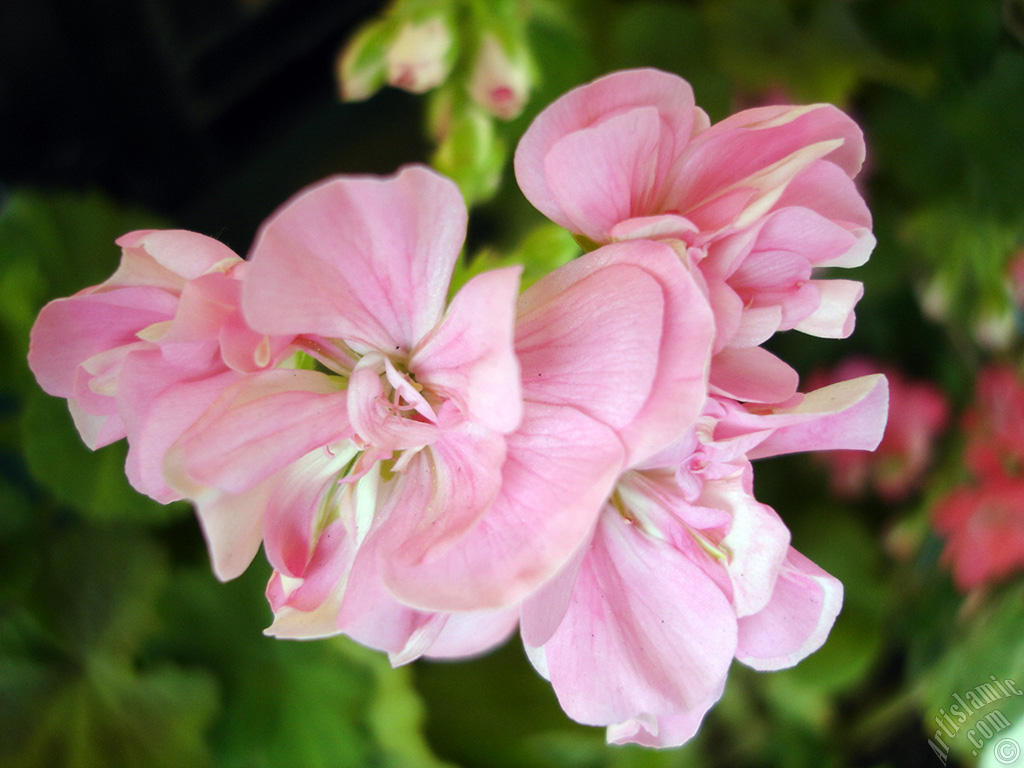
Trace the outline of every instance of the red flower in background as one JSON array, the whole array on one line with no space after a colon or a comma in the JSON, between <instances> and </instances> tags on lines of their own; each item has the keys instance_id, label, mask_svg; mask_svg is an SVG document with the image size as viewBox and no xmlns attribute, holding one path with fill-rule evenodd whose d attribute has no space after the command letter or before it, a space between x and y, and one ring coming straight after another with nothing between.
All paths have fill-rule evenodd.
<instances>
[{"instance_id":1,"label":"red flower in background","mask_svg":"<svg viewBox=\"0 0 1024 768\"><path fill-rule=\"evenodd\" d=\"M937 531L948 538L942 559L951 569L955 583L961 590L966 591L1009 576L1024 569L1024 434L1020 431L1024 418L1024 384L1013 370L1007 367L991 367L980 372L976 385L975 400L964 416L963 427L968 436L964 459L975 480L974 484L958 486L933 509L933 523Z\"/></svg>"},{"instance_id":2,"label":"red flower in background","mask_svg":"<svg viewBox=\"0 0 1024 768\"><path fill-rule=\"evenodd\" d=\"M942 554L942 561L950 567L957 587L964 591L1010 576L1024 567L1024 478L1001 475L993 475L976 487L960 486L936 506L933 512L933 522L936 530L949 538Z\"/></svg>"}]
</instances>

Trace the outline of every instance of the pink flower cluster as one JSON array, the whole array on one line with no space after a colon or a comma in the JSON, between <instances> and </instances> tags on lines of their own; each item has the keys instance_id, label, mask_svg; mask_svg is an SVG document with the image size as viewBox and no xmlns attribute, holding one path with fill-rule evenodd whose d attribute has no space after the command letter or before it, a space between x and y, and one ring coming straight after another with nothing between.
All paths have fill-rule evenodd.
<instances>
[{"instance_id":1,"label":"pink flower cluster","mask_svg":"<svg viewBox=\"0 0 1024 768\"><path fill-rule=\"evenodd\" d=\"M608 727L608 740L666 746L686 741L722 692L732 658L762 671L791 666L823 643L841 606L842 585L791 547L789 530L774 510L754 499L752 459L802 450L875 448L884 428L888 390L883 376L864 376L800 395L797 373L759 345L776 331L792 328L833 338L849 334L860 284L814 276L815 267L862 264L871 249L870 217L852 181L865 151L857 125L830 106L751 109L711 127L684 80L651 69L614 74L565 95L537 117L516 152L516 175L529 200L591 249L519 294L518 267L482 273L448 301L449 283L465 234L467 212L454 184L423 167L410 166L391 178L335 177L299 193L264 224L245 262L203 236L186 232L134 233L122 239L123 265L107 283L44 307L33 332L29 362L46 391L67 398L82 434L93 447L127 435L130 479L139 490L161 500L183 497L194 501L218 577L242 573L262 544L274 570L267 592L279 638L344 634L389 653L393 662L477 654L503 641L518 624L532 663L550 681L567 714L580 722Z\"/></svg>"},{"instance_id":2,"label":"pink flower cluster","mask_svg":"<svg viewBox=\"0 0 1024 768\"><path fill-rule=\"evenodd\" d=\"M965 592L1006 578L1024 569L1024 436L1020 429L1024 414L1024 383L1017 372L1007 367L995 366L982 370L976 382L975 401L964 415L963 428L968 437L965 452L966 465L972 476L972 481L956 488L933 509L933 522L936 529L948 538L942 558L950 566L955 584Z\"/></svg>"}]
</instances>

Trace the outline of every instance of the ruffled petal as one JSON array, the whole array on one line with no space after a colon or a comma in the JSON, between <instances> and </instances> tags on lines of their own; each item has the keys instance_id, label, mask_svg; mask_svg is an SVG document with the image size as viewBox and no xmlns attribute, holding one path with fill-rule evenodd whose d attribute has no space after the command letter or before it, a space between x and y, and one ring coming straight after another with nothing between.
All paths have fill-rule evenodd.
<instances>
[{"instance_id":1,"label":"ruffled petal","mask_svg":"<svg viewBox=\"0 0 1024 768\"><path fill-rule=\"evenodd\" d=\"M433 391L453 400L467 417L497 432L506 433L512 431L522 418L522 389L519 364L513 345L516 308L521 268L515 267L482 274L469 281L454 298L442 323L413 354L408 366L419 382Z\"/></svg>"},{"instance_id":2,"label":"ruffled petal","mask_svg":"<svg viewBox=\"0 0 1024 768\"><path fill-rule=\"evenodd\" d=\"M614 116L637 108L654 107L664 128L659 146L659 166L666 165L681 148L666 139L672 136L681 146L690 137L699 111L695 109L692 89L686 81L674 75L651 69L638 69L617 72L570 91L540 113L523 136L515 153L515 172L517 181L526 198L547 217L564 227L572 229L572 224L562 210L552 190L546 167L546 159L553 146L564 137ZM652 180L652 187L660 187L660 181Z\"/></svg>"}]
</instances>

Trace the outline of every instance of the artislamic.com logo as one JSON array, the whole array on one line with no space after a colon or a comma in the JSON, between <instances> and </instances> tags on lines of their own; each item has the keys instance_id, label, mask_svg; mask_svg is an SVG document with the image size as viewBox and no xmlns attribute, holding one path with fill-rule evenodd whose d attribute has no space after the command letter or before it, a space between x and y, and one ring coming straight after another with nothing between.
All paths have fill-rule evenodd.
<instances>
[{"instance_id":1,"label":"artislamic.com logo","mask_svg":"<svg viewBox=\"0 0 1024 768\"><path fill-rule=\"evenodd\" d=\"M1006 698L1024 696L1024 691L1013 680L1007 679L1001 681L991 674L990 680L962 693L953 693L948 708L940 707L934 721L938 727L928 743L942 764L946 764L953 739L960 737L961 731L972 747L971 754L977 756L991 739L1012 725L1011 721L997 708L986 709L992 704ZM1020 746L1014 739L1002 738L993 745L992 753L996 761L1003 765L1016 765L1020 755Z\"/></svg>"}]
</instances>

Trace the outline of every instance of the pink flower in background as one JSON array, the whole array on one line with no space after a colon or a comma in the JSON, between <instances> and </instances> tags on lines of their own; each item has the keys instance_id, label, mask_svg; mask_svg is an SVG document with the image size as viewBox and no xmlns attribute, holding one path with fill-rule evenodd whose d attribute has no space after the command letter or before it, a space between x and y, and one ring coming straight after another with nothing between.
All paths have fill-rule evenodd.
<instances>
[{"instance_id":1,"label":"pink flower in background","mask_svg":"<svg viewBox=\"0 0 1024 768\"><path fill-rule=\"evenodd\" d=\"M962 486L954 490L933 509L932 518L936 530L948 539L942 555L942 562L950 567L957 587L965 592L1024 571L1024 477L996 474L985 477L978 485Z\"/></svg>"},{"instance_id":2,"label":"pink flower in background","mask_svg":"<svg viewBox=\"0 0 1024 768\"><path fill-rule=\"evenodd\" d=\"M881 443L873 453L839 450L821 454L816 459L828 468L830 487L841 498L859 498L870 489L890 503L899 502L920 487L933 458L936 441L949 422L949 404L942 390L930 382L912 379L891 366L882 366L865 359L854 358L845 361L830 371L815 373L810 380L812 387L878 372L884 373L889 382L890 415Z\"/></svg>"},{"instance_id":3,"label":"pink flower in background","mask_svg":"<svg viewBox=\"0 0 1024 768\"><path fill-rule=\"evenodd\" d=\"M593 244L633 238L666 239L698 266L705 278L717 325L716 352L729 345L743 351L761 343L776 331L794 328L816 335L835 338L847 336L853 329L853 308L863 292L859 282L814 278L815 267L855 267L865 262L874 246L870 214L852 180L865 158L862 132L851 119L830 105L764 107L743 111L712 126L706 114L695 105L690 85L674 75L647 69L614 73L570 92L542 111L521 140L515 156L516 179L527 198L546 216Z\"/></svg>"},{"instance_id":4,"label":"pink flower in background","mask_svg":"<svg viewBox=\"0 0 1024 768\"><path fill-rule=\"evenodd\" d=\"M164 482L161 467L165 451L225 388L245 375L273 365L287 347L291 337L269 337L250 329L240 312L241 280L248 265L223 244L199 234L185 231L135 231L117 240L123 251L120 267L106 282L44 306L32 330L28 362L45 392L65 398L84 442L94 449L128 436L130 448L126 471L136 489L164 503L179 498Z\"/></svg>"},{"instance_id":5,"label":"pink flower in background","mask_svg":"<svg viewBox=\"0 0 1024 768\"><path fill-rule=\"evenodd\" d=\"M870 376L830 386L772 408L748 408L726 399L710 398L696 426L664 450L632 465L620 478L589 541L556 577L523 604L521 624L523 639L533 664L552 684L565 712L582 723L608 726L609 741L674 747L692 736L708 708L721 696L733 657L760 671L790 667L822 645L842 604L842 584L790 547L789 531L775 511L753 498L751 458L833 447L870 450L878 443L885 423L887 399L884 377Z\"/></svg>"}]
</instances>

